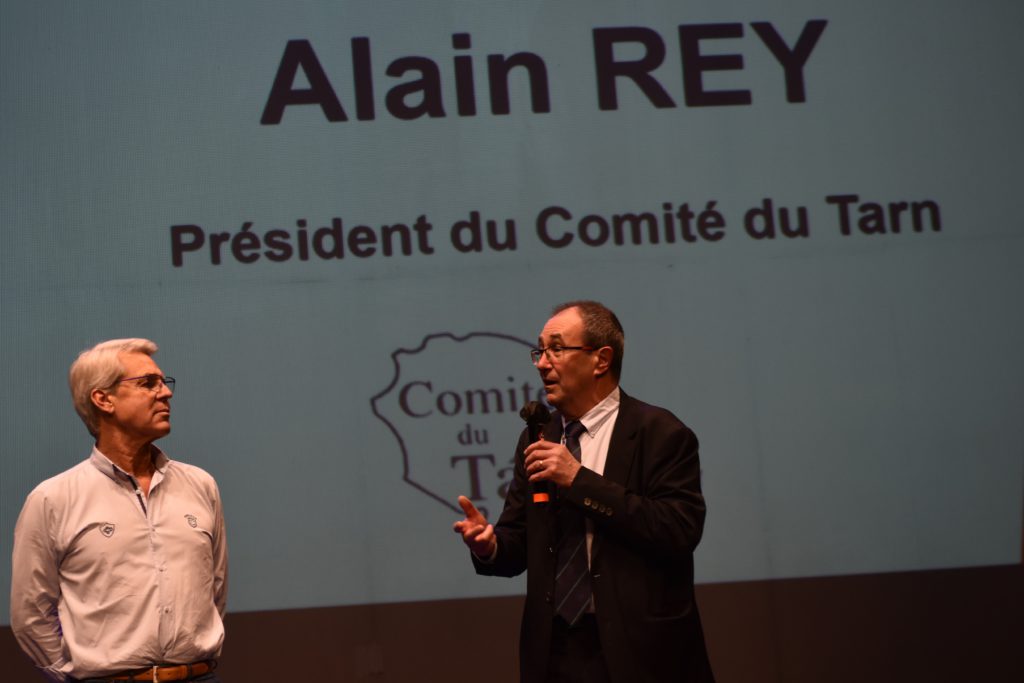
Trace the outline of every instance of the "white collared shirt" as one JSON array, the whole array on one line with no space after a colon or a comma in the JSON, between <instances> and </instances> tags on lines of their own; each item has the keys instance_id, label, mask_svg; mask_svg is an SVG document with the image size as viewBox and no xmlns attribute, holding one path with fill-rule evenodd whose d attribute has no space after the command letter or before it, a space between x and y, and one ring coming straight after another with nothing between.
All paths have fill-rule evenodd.
<instances>
[{"instance_id":1,"label":"white collared shirt","mask_svg":"<svg viewBox=\"0 0 1024 683\"><path fill-rule=\"evenodd\" d=\"M11 598L11 627L22 648L52 680L98 677L160 663L187 663L219 657L224 636L222 619L226 605L227 551L219 491L212 477L199 468L172 460L155 448L155 468L147 498L132 478L94 447L89 459L37 486L27 498L15 528Z\"/></svg>"},{"instance_id":2,"label":"white collared shirt","mask_svg":"<svg viewBox=\"0 0 1024 683\"><path fill-rule=\"evenodd\" d=\"M586 431L580 435L581 457L581 465L603 476L604 469L608 454L610 439L618 414L620 403L620 389L616 386L605 398L579 419ZM565 426L569 421L563 415L563 434Z\"/></svg>"},{"instance_id":3,"label":"white collared shirt","mask_svg":"<svg viewBox=\"0 0 1024 683\"><path fill-rule=\"evenodd\" d=\"M606 397L579 419L586 431L580 434L581 465L603 476L605 465L607 460L611 437L617 418L621 401L619 388L616 386ZM590 557L593 540L593 523L586 519L588 562ZM563 416L563 444L565 425L570 421Z\"/></svg>"}]
</instances>

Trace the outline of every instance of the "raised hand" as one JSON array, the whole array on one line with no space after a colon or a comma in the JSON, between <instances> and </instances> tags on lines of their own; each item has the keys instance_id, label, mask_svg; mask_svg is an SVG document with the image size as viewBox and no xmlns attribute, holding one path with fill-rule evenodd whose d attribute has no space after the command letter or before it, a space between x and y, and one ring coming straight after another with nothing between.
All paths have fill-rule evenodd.
<instances>
[{"instance_id":1,"label":"raised hand","mask_svg":"<svg viewBox=\"0 0 1024 683\"><path fill-rule=\"evenodd\" d=\"M453 530L461 535L464 542L476 556L482 559L487 559L491 557L496 549L497 542L493 527L466 496L459 496L458 502L465 515L464 519L454 523Z\"/></svg>"}]
</instances>

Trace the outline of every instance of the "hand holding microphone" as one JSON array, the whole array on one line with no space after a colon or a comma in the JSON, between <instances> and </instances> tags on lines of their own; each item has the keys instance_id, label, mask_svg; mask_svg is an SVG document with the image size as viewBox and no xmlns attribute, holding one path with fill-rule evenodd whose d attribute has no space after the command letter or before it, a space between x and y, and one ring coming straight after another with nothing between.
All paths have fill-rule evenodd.
<instances>
[{"instance_id":1,"label":"hand holding microphone","mask_svg":"<svg viewBox=\"0 0 1024 683\"><path fill-rule=\"evenodd\" d=\"M520 414L527 422L530 443L525 450L525 459L524 464L529 481L532 503L542 505L550 502L554 491L552 484L565 488L571 485L581 467L580 463L561 442L543 440L542 435L543 426L550 420L550 414L544 405L537 402L531 402L522 409Z\"/></svg>"}]
</instances>

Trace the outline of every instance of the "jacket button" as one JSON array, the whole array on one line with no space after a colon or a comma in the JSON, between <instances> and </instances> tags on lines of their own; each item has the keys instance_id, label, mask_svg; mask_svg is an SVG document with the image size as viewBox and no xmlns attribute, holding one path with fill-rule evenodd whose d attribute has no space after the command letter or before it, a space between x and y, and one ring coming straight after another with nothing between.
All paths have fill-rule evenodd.
<instances>
[{"instance_id":1,"label":"jacket button","mask_svg":"<svg viewBox=\"0 0 1024 683\"><path fill-rule=\"evenodd\" d=\"M553 601L553 597L552 595L550 592L546 593L544 598L545 602L550 603L554 602Z\"/></svg>"}]
</instances>

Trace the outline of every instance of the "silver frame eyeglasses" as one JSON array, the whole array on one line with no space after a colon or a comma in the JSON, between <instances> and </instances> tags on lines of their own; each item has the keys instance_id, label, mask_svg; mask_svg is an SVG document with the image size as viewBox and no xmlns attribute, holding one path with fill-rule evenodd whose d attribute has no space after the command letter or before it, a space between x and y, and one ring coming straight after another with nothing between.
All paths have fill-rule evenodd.
<instances>
[{"instance_id":1,"label":"silver frame eyeglasses","mask_svg":"<svg viewBox=\"0 0 1024 683\"><path fill-rule=\"evenodd\" d=\"M135 385L153 392L158 392L161 384L167 387L173 393L175 389L176 380L172 377L152 373L147 375L125 378L118 380L118 384L125 382L136 380L144 380L146 381Z\"/></svg>"}]
</instances>

